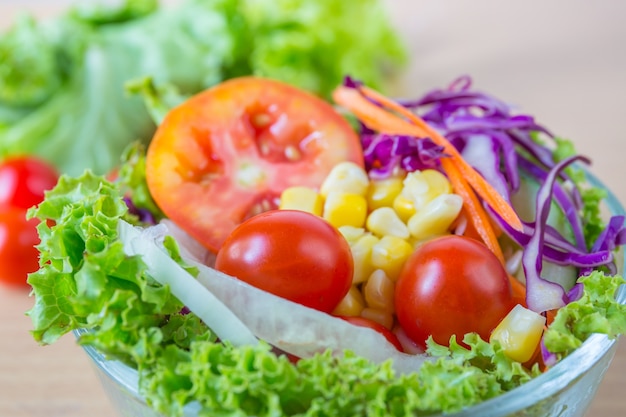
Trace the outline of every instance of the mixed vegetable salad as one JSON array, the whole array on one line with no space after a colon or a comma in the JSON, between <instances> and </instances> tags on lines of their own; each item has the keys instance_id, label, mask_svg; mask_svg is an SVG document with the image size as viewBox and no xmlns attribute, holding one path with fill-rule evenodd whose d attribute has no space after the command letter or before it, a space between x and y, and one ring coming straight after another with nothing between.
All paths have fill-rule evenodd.
<instances>
[{"instance_id":1,"label":"mixed vegetable salad","mask_svg":"<svg viewBox=\"0 0 626 417\"><path fill-rule=\"evenodd\" d=\"M138 370L140 392L151 406L167 415L178 415L193 402L204 415L422 415L459 410L511 390L546 371L596 332L615 337L626 331L626 307L614 299L624 281L617 271L618 250L626 238L623 215L602 219L603 190L587 185L581 165L588 161L574 153L571 143L554 136L529 115L514 114L504 102L473 89L467 76L414 100L393 100L349 77L333 91L335 106L296 87L268 78L238 77L209 88L168 111L147 148L140 144L129 147L113 179L87 172L77 177L65 176L28 215L39 220L40 269L29 276L36 302L30 314L35 339L44 345L75 329L89 329L78 340Z\"/></svg>"}]
</instances>

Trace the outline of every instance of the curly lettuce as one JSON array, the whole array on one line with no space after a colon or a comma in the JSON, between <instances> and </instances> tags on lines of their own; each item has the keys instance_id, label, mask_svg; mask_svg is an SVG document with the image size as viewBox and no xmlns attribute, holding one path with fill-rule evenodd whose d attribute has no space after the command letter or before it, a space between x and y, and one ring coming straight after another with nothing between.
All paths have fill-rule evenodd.
<instances>
[{"instance_id":1,"label":"curly lettuce","mask_svg":"<svg viewBox=\"0 0 626 417\"><path fill-rule=\"evenodd\" d=\"M579 278L579 282L585 287L581 298L566 305L559 310L553 322L544 334L544 343L547 349L561 358L566 356L582 345L589 336L595 333L607 334L610 338L615 338L620 335L626 333L626 305L615 302L615 298L619 289L626 281L620 276L609 276L600 271L594 271L589 275Z\"/></svg>"}]
</instances>

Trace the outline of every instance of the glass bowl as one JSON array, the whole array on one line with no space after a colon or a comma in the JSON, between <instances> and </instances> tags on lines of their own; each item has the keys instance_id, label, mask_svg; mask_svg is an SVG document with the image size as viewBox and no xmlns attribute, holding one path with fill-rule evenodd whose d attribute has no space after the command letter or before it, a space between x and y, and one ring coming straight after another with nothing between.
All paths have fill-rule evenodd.
<instances>
[{"instance_id":1,"label":"glass bowl","mask_svg":"<svg viewBox=\"0 0 626 417\"><path fill-rule=\"evenodd\" d=\"M578 349L545 373L525 384L500 396L453 414L446 414L447 417L538 417L582 417L590 406L599 385L615 354L617 343L616 339L611 340L607 336L598 334L592 336ZM98 376L115 409L121 417L164 417L149 407L138 392L138 374L135 370L117 361L107 360L103 354L88 345L84 349L92 361ZM614 195L608 191L606 207L611 214L625 214L624 210ZM621 287L616 297L621 304L626 304L626 288ZM197 411L192 404L185 409L184 417L197 417ZM620 274L624 268L624 252L620 249L618 267ZM605 188L596 178L588 174L589 182L593 185ZM77 330L74 334L78 337L87 330ZM432 417L443 416L438 413Z\"/></svg>"}]
</instances>

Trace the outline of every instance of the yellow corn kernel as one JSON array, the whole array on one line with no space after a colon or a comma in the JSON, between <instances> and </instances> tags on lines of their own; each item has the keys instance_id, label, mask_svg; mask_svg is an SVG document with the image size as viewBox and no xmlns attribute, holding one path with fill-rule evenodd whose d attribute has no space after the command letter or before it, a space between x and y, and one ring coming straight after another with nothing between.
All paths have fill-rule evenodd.
<instances>
[{"instance_id":1,"label":"yellow corn kernel","mask_svg":"<svg viewBox=\"0 0 626 417\"><path fill-rule=\"evenodd\" d=\"M372 248L380 240L371 234L367 233L350 246L353 259L354 268L352 284L357 284L366 281L374 270L374 268L371 263Z\"/></svg>"},{"instance_id":2,"label":"yellow corn kernel","mask_svg":"<svg viewBox=\"0 0 626 417\"><path fill-rule=\"evenodd\" d=\"M413 246L405 240L394 236L383 236L372 248L371 259L371 263L373 267L384 271L389 279L396 281L406 261L413 251Z\"/></svg>"},{"instance_id":3,"label":"yellow corn kernel","mask_svg":"<svg viewBox=\"0 0 626 417\"><path fill-rule=\"evenodd\" d=\"M282 192L279 205L279 209L288 209L304 211L320 216L322 215L323 205L323 200L320 194L311 188L300 186L294 186L286 189Z\"/></svg>"},{"instance_id":4,"label":"yellow corn kernel","mask_svg":"<svg viewBox=\"0 0 626 417\"><path fill-rule=\"evenodd\" d=\"M394 304L394 296L395 284L389 279L384 271L379 268L372 273L367 281L363 286L362 291L367 307L387 312L393 313L395 309Z\"/></svg>"},{"instance_id":5,"label":"yellow corn kernel","mask_svg":"<svg viewBox=\"0 0 626 417\"><path fill-rule=\"evenodd\" d=\"M357 287L353 285L348 292L333 311L332 315L347 316L360 316L361 312L365 306L365 302L362 295L360 291Z\"/></svg>"},{"instance_id":6,"label":"yellow corn kernel","mask_svg":"<svg viewBox=\"0 0 626 417\"><path fill-rule=\"evenodd\" d=\"M452 192L452 188L448 179L441 173L433 169L428 169L421 171L416 171L408 173L403 182L403 188L401 194L410 201L412 202L416 210L419 210L427 205L431 201L438 196L442 194L448 194Z\"/></svg>"},{"instance_id":7,"label":"yellow corn kernel","mask_svg":"<svg viewBox=\"0 0 626 417\"><path fill-rule=\"evenodd\" d=\"M412 247L414 251L430 239L417 239L413 237L410 237L407 241Z\"/></svg>"},{"instance_id":8,"label":"yellow corn kernel","mask_svg":"<svg viewBox=\"0 0 626 417\"><path fill-rule=\"evenodd\" d=\"M394 200L401 192L403 185L402 178L396 177L389 177L391 178L370 181L370 186L367 193L368 208L372 210L382 207L393 207Z\"/></svg>"},{"instance_id":9,"label":"yellow corn kernel","mask_svg":"<svg viewBox=\"0 0 626 417\"><path fill-rule=\"evenodd\" d=\"M491 333L490 340L497 340L501 344L506 355L515 360L522 363L528 361L534 354L541 338L545 323L545 317L518 304L505 317Z\"/></svg>"},{"instance_id":10,"label":"yellow corn kernel","mask_svg":"<svg viewBox=\"0 0 626 417\"><path fill-rule=\"evenodd\" d=\"M423 209L417 211L409 220L407 225L411 235L414 239L421 240L447 233L449 228L460 212L462 207L463 201L459 195L453 194L444 194L437 197L426 205Z\"/></svg>"},{"instance_id":11,"label":"yellow corn kernel","mask_svg":"<svg viewBox=\"0 0 626 417\"><path fill-rule=\"evenodd\" d=\"M395 197L392 207L402 221L407 222L411 216L415 214L416 210L413 202L402 194Z\"/></svg>"},{"instance_id":12,"label":"yellow corn kernel","mask_svg":"<svg viewBox=\"0 0 626 417\"><path fill-rule=\"evenodd\" d=\"M332 192L340 192L365 196L369 186L369 178L365 170L355 163L347 161L338 164L330 171L320 188L321 195L326 198Z\"/></svg>"},{"instance_id":13,"label":"yellow corn kernel","mask_svg":"<svg viewBox=\"0 0 626 417\"><path fill-rule=\"evenodd\" d=\"M366 221L366 226L369 231L379 236L389 235L398 237L406 240L410 235L407 225L401 220L393 209L389 207L382 207L377 209L376 209L369 214Z\"/></svg>"},{"instance_id":14,"label":"yellow corn kernel","mask_svg":"<svg viewBox=\"0 0 626 417\"><path fill-rule=\"evenodd\" d=\"M356 194L334 191L327 194L323 209L323 218L336 228L343 226L363 227L367 214L367 204L364 196Z\"/></svg>"},{"instance_id":15,"label":"yellow corn kernel","mask_svg":"<svg viewBox=\"0 0 626 417\"><path fill-rule=\"evenodd\" d=\"M362 228L351 226L340 226L338 229L339 231L351 246L359 240L366 232L364 228Z\"/></svg>"},{"instance_id":16,"label":"yellow corn kernel","mask_svg":"<svg viewBox=\"0 0 626 417\"><path fill-rule=\"evenodd\" d=\"M367 307L361 311L361 317L371 320L378 323L391 330L393 326L394 322L393 318L392 313L385 311Z\"/></svg>"}]
</instances>

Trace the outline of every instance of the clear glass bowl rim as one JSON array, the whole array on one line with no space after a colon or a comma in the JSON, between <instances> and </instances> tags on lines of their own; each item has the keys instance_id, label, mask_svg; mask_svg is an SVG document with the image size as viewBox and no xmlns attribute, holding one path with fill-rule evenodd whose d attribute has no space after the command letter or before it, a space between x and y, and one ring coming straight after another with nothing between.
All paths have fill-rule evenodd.
<instances>
[{"instance_id":1,"label":"clear glass bowl rim","mask_svg":"<svg viewBox=\"0 0 626 417\"><path fill-rule=\"evenodd\" d=\"M610 339L606 335L594 334L575 351L546 372L519 387L476 405L453 414L447 414L447 417L466 417L479 415L484 417L495 416L503 416L529 407L541 401L557 394L586 372L604 356L617 343L617 339ZM132 395L137 401L144 402L138 391L138 374L136 370L120 362L108 360L101 352L90 346L82 347L100 370ZM604 203L612 215L626 215L626 212L614 194L596 177L590 173L585 173L590 184L602 188L608 192ZM626 289L623 285L615 296L621 304L626 304ZM620 251L618 270L623 271L624 263L624 250ZM74 330L75 337L89 331L83 329Z\"/></svg>"}]
</instances>

